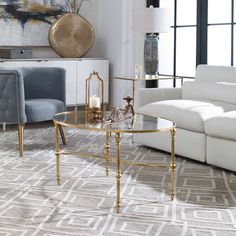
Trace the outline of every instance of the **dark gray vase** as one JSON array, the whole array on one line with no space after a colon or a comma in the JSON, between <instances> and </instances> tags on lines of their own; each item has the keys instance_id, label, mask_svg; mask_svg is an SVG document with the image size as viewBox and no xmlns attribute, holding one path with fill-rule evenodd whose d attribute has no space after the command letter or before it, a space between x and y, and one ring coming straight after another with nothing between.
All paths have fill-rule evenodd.
<instances>
[{"instance_id":1,"label":"dark gray vase","mask_svg":"<svg viewBox=\"0 0 236 236\"><path fill-rule=\"evenodd\" d=\"M153 77L158 75L158 36L156 35L146 35L144 45L144 68L145 76L149 77Z\"/></svg>"}]
</instances>

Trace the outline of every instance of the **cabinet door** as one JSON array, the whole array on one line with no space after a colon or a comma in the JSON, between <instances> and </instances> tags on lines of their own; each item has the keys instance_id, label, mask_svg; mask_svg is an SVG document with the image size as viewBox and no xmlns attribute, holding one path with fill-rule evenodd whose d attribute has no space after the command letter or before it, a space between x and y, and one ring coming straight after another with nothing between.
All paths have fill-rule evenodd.
<instances>
[{"instance_id":1,"label":"cabinet door","mask_svg":"<svg viewBox=\"0 0 236 236\"><path fill-rule=\"evenodd\" d=\"M99 76L103 79L104 83L104 97L105 103L108 103L108 99L109 77L109 72L108 70L109 64L108 60L89 60L83 59L85 60L78 61L77 64L77 103L78 105L85 104L86 98L85 100L86 90L86 80L93 71L94 71L98 72Z\"/></svg>"},{"instance_id":2,"label":"cabinet door","mask_svg":"<svg viewBox=\"0 0 236 236\"><path fill-rule=\"evenodd\" d=\"M74 105L76 104L76 72L75 74L76 68L76 61L69 61L49 60L41 60L33 61L35 60L29 61L20 60L18 61L8 61L0 62L0 66L3 67L57 67L64 68L66 71L66 100L67 106Z\"/></svg>"}]
</instances>

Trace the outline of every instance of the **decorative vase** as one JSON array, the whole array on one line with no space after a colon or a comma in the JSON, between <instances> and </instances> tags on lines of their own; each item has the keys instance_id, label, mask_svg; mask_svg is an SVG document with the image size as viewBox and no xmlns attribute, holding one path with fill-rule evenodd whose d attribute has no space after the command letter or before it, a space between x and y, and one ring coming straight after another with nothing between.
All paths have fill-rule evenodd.
<instances>
[{"instance_id":1,"label":"decorative vase","mask_svg":"<svg viewBox=\"0 0 236 236\"><path fill-rule=\"evenodd\" d=\"M48 40L50 45L56 53L62 57L67 58L77 58L81 57L86 54L93 45L95 37L94 31L92 27L86 19L80 15L76 13L67 13L61 17L53 23L49 30Z\"/></svg>"}]
</instances>

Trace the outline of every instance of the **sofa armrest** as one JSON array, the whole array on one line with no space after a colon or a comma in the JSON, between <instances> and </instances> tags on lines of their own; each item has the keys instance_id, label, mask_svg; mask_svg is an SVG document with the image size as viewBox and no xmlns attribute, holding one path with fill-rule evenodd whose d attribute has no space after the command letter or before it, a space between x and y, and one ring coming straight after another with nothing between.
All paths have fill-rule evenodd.
<instances>
[{"instance_id":1,"label":"sofa armrest","mask_svg":"<svg viewBox=\"0 0 236 236\"><path fill-rule=\"evenodd\" d=\"M156 101L169 100L182 99L182 88L141 88L136 91L135 96L134 103L134 107L135 111L138 111L140 107L141 107L149 103L156 102Z\"/></svg>"},{"instance_id":2,"label":"sofa armrest","mask_svg":"<svg viewBox=\"0 0 236 236\"><path fill-rule=\"evenodd\" d=\"M20 71L16 69L12 69L0 68L0 121L3 122L12 123L17 124L26 122L25 106L24 85L22 74L21 71Z\"/></svg>"}]
</instances>

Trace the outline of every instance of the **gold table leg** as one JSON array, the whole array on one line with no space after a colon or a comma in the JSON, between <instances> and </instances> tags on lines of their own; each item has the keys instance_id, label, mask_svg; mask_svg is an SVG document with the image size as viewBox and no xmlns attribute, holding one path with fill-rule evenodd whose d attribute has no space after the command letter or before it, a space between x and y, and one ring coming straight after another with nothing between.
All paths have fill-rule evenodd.
<instances>
[{"instance_id":1,"label":"gold table leg","mask_svg":"<svg viewBox=\"0 0 236 236\"><path fill-rule=\"evenodd\" d=\"M170 172L171 172L170 175L171 175L170 178L170 182L171 186L170 187L170 191L171 201L173 201L175 196L175 188L174 184L175 172L175 166L176 168L175 159L175 137L176 129L174 128L170 130L171 134L171 155Z\"/></svg>"},{"instance_id":2,"label":"gold table leg","mask_svg":"<svg viewBox=\"0 0 236 236\"><path fill-rule=\"evenodd\" d=\"M59 141L59 127L61 126L55 123L55 127L56 135L55 133L56 143L56 155L55 153L56 157L56 176L57 184L60 185L60 156Z\"/></svg>"},{"instance_id":3,"label":"gold table leg","mask_svg":"<svg viewBox=\"0 0 236 236\"><path fill-rule=\"evenodd\" d=\"M110 132L106 132L106 141L104 149L104 156L106 163L106 176L108 176L109 172L109 166L110 150L110 137L111 133Z\"/></svg>"},{"instance_id":4,"label":"gold table leg","mask_svg":"<svg viewBox=\"0 0 236 236\"><path fill-rule=\"evenodd\" d=\"M115 136L116 140L116 145L117 151L116 149L117 154L116 158L117 164L116 179L117 183L117 193L116 206L116 210L117 214L119 214L120 208L120 180L121 176L120 161L120 134L118 131Z\"/></svg>"}]
</instances>

